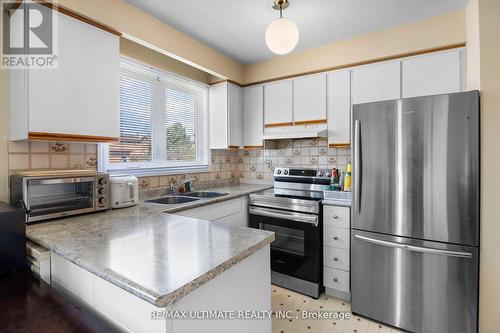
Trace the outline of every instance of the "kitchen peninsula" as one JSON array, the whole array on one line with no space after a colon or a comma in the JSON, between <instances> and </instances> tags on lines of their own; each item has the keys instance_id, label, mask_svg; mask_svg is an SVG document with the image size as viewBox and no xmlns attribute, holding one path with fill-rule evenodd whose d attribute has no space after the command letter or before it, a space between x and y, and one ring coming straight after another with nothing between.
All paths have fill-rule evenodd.
<instances>
[{"instance_id":1,"label":"kitchen peninsula","mask_svg":"<svg viewBox=\"0 0 500 333\"><path fill-rule=\"evenodd\" d=\"M270 256L269 244L274 238L274 233L165 213L165 206L143 203L135 207L68 218L52 222L27 226L27 238L51 250L51 281L53 287L70 294L121 329L136 332L226 332L238 330L238 332L271 332L271 318L251 319L236 318L228 319L180 319L167 318L171 310L173 314L194 311L271 311ZM229 197L234 197L239 193L230 193Z\"/></svg>"}]
</instances>

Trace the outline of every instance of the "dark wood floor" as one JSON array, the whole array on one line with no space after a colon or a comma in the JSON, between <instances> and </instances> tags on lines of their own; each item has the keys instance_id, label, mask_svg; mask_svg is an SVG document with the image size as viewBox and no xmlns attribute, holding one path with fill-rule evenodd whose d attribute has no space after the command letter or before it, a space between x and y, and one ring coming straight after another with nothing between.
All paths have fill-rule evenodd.
<instances>
[{"instance_id":1,"label":"dark wood floor","mask_svg":"<svg viewBox=\"0 0 500 333\"><path fill-rule=\"evenodd\" d=\"M112 332L113 329L89 311L76 303L63 296L45 283L36 279L28 272L19 272L0 276L0 332L45 332L49 333L70 332Z\"/></svg>"}]
</instances>

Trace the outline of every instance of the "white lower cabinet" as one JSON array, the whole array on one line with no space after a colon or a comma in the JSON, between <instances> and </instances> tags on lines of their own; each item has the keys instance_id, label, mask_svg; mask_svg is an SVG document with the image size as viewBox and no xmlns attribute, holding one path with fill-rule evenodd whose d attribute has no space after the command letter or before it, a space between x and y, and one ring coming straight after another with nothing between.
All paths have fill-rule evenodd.
<instances>
[{"instance_id":1,"label":"white lower cabinet","mask_svg":"<svg viewBox=\"0 0 500 333\"><path fill-rule=\"evenodd\" d=\"M323 239L324 243L323 254L323 277L326 294L338 298L350 301L350 288L349 284L350 270L350 208L346 207L334 206L325 205L323 209L324 220Z\"/></svg>"},{"instance_id":2,"label":"white lower cabinet","mask_svg":"<svg viewBox=\"0 0 500 333\"><path fill-rule=\"evenodd\" d=\"M51 255L51 284L61 286L69 290L73 294L84 301L89 304L93 304L94 302L93 275L89 272L53 253Z\"/></svg>"},{"instance_id":3,"label":"white lower cabinet","mask_svg":"<svg viewBox=\"0 0 500 333\"><path fill-rule=\"evenodd\" d=\"M101 315L123 330L131 332L147 332L156 333L171 332L169 323L164 320L156 320L150 319L152 313L159 310L159 308L108 282L95 276L94 281L95 302L94 300L95 310ZM164 308L171 311L171 306Z\"/></svg>"},{"instance_id":4,"label":"white lower cabinet","mask_svg":"<svg viewBox=\"0 0 500 333\"><path fill-rule=\"evenodd\" d=\"M177 215L201 219L216 222L220 222L240 226L248 226L248 196L244 196L242 197L233 199L212 204L175 213Z\"/></svg>"},{"instance_id":5,"label":"white lower cabinet","mask_svg":"<svg viewBox=\"0 0 500 333\"><path fill-rule=\"evenodd\" d=\"M270 245L267 245L206 283L202 285L167 307L158 307L99 277L85 270L55 253L51 253L52 275L52 286L62 292L69 294L86 305L121 331L139 333L189 333L193 332L224 333L236 332L243 333L259 332L272 333L271 319L250 319L240 318L223 320L203 319L190 319L189 311L231 310L235 311L256 310L271 311ZM165 311L186 311L188 319L151 319L153 313L160 315Z\"/></svg>"}]
</instances>

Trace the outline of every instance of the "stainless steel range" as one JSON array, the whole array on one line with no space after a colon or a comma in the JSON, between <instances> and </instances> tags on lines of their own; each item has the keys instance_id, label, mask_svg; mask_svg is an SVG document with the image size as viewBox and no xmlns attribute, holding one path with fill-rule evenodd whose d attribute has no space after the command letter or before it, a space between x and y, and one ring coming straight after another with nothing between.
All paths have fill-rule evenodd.
<instances>
[{"instance_id":1,"label":"stainless steel range","mask_svg":"<svg viewBox=\"0 0 500 333\"><path fill-rule=\"evenodd\" d=\"M323 191L328 189L331 181L330 170L300 169L276 168L274 172L274 189L269 190L250 195L250 205L249 210L251 227L275 232L275 240L271 245L271 257L272 283L313 297L318 298L322 288L322 216L321 201L323 197Z\"/></svg>"}]
</instances>

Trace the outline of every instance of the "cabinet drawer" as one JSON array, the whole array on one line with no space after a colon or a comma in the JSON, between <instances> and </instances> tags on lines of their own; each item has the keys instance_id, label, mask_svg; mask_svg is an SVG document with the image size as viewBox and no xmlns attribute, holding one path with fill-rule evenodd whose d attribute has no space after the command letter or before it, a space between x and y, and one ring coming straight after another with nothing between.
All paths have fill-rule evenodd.
<instances>
[{"instance_id":1,"label":"cabinet drawer","mask_svg":"<svg viewBox=\"0 0 500 333\"><path fill-rule=\"evenodd\" d=\"M350 288L349 287L349 272L341 270L328 267L324 267L324 286L330 288L345 292L349 292Z\"/></svg>"},{"instance_id":2,"label":"cabinet drawer","mask_svg":"<svg viewBox=\"0 0 500 333\"><path fill-rule=\"evenodd\" d=\"M333 227L324 227L324 236L323 234L324 241L324 245L327 246L349 250L350 238L350 229L345 228Z\"/></svg>"},{"instance_id":3,"label":"cabinet drawer","mask_svg":"<svg viewBox=\"0 0 500 333\"><path fill-rule=\"evenodd\" d=\"M333 268L349 271L349 250L345 249L336 248L325 246L324 249L324 266L327 266Z\"/></svg>"},{"instance_id":4,"label":"cabinet drawer","mask_svg":"<svg viewBox=\"0 0 500 333\"><path fill-rule=\"evenodd\" d=\"M324 225L326 226L335 227L350 228L350 208L346 207L332 206L324 206L323 210L324 216Z\"/></svg>"}]
</instances>

